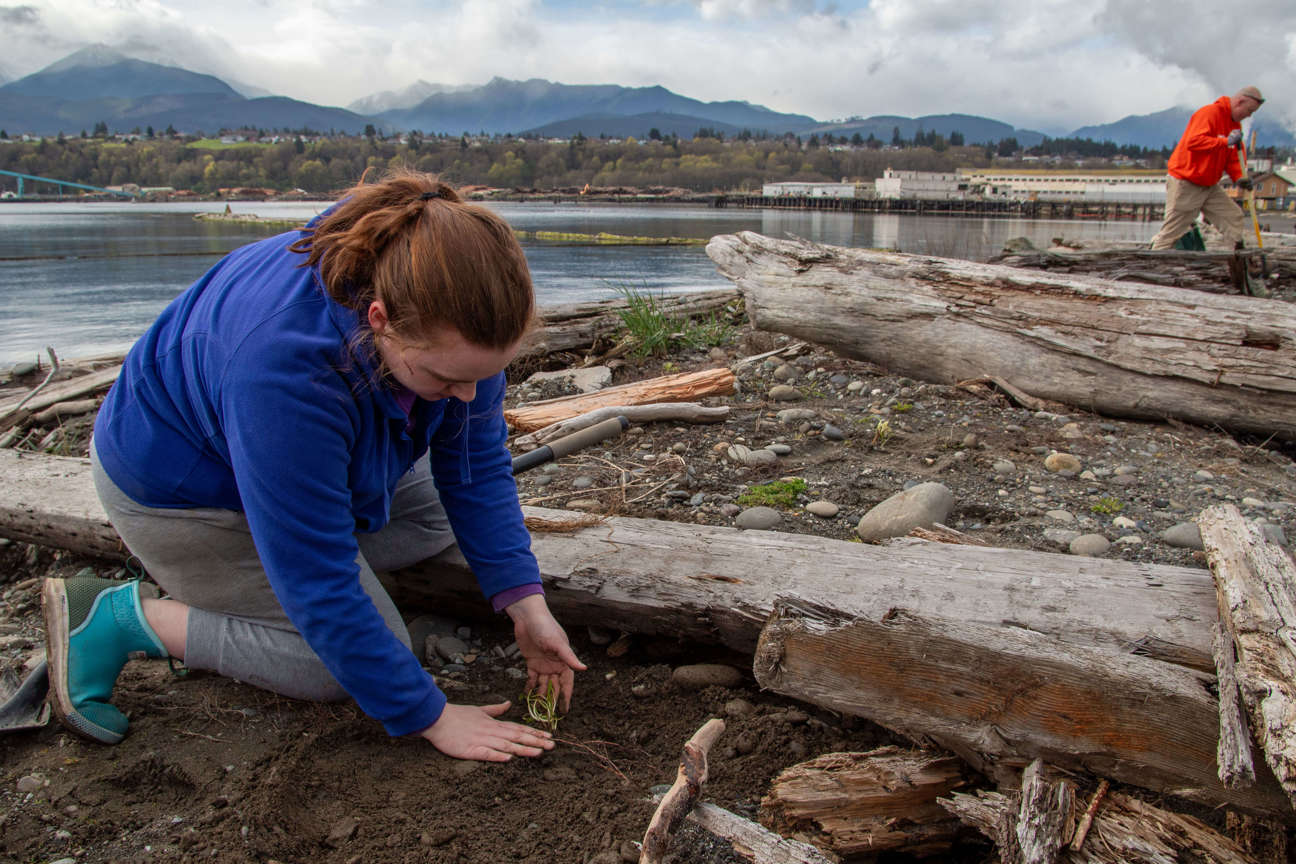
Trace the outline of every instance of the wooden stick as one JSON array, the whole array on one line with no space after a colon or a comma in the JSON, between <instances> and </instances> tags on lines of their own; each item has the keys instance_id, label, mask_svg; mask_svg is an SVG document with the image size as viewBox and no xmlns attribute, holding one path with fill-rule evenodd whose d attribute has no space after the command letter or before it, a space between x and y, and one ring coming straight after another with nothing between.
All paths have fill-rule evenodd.
<instances>
[{"instance_id":1,"label":"wooden stick","mask_svg":"<svg viewBox=\"0 0 1296 864\"><path fill-rule=\"evenodd\" d=\"M676 780L657 808L645 833L640 858L640 864L659 864L664 858L675 830L694 805L708 776L707 758L710 748L726 728L723 719L713 718L705 723L684 745Z\"/></svg>"},{"instance_id":2,"label":"wooden stick","mask_svg":"<svg viewBox=\"0 0 1296 864\"><path fill-rule=\"evenodd\" d=\"M737 814L708 802L703 802L696 805L687 815L687 820L730 843L735 852L755 864L838 864L840 857L799 840L783 836ZM653 800L660 801L663 796L659 795Z\"/></svg>"},{"instance_id":3,"label":"wooden stick","mask_svg":"<svg viewBox=\"0 0 1296 864\"><path fill-rule=\"evenodd\" d=\"M1076 852L1080 851L1100 804L1110 787L1108 780L1102 778L1077 828L1069 847L1071 851Z\"/></svg>"},{"instance_id":4,"label":"wooden stick","mask_svg":"<svg viewBox=\"0 0 1296 864\"><path fill-rule=\"evenodd\" d=\"M728 367L666 376L605 389L591 393L534 402L504 412L506 420L511 428L520 432L529 432L601 407L635 405L662 402L688 402L705 395L723 395L733 392L735 375Z\"/></svg>"},{"instance_id":5,"label":"wooden stick","mask_svg":"<svg viewBox=\"0 0 1296 864\"><path fill-rule=\"evenodd\" d=\"M1250 744L1250 732L1242 704L1236 668L1236 648L1225 624L1221 621L1214 627L1213 652L1216 663L1219 701L1220 730L1217 751L1218 776L1228 789L1249 786L1255 782L1254 762Z\"/></svg>"},{"instance_id":6,"label":"wooden stick","mask_svg":"<svg viewBox=\"0 0 1296 864\"><path fill-rule=\"evenodd\" d=\"M1074 800L1074 788L1070 782L1048 778L1045 764L1039 759L1034 759L1023 773L1021 802L1015 828L1022 864L1052 864L1057 861L1069 830Z\"/></svg>"},{"instance_id":7,"label":"wooden stick","mask_svg":"<svg viewBox=\"0 0 1296 864\"><path fill-rule=\"evenodd\" d=\"M617 405L600 407L580 415L563 420L516 438L513 443L514 448L523 451L533 449L551 440L588 427L613 417L624 415L633 423L666 420L696 423L710 423L723 421L729 414L728 406L707 407L693 402L672 402L643 405Z\"/></svg>"}]
</instances>

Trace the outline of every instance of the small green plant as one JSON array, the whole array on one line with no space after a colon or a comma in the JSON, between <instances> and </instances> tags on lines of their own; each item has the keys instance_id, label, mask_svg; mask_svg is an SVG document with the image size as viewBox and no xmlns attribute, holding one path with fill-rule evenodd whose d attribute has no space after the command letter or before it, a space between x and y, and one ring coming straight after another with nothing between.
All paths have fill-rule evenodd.
<instances>
[{"instance_id":1,"label":"small green plant","mask_svg":"<svg viewBox=\"0 0 1296 864\"><path fill-rule=\"evenodd\" d=\"M795 505L797 497L806 490L806 481L800 478L792 478L754 486L738 497L737 503L745 507L764 506L790 508Z\"/></svg>"},{"instance_id":2,"label":"small green plant","mask_svg":"<svg viewBox=\"0 0 1296 864\"><path fill-rule=\"evenodd\" d=\"M1119 499L1107 496L1101 498L1091 506L1091 512L1098 514L1111 515L1117 514L1124 509L1124 505Z\"/></svg>"},{"instance_id":3,"label":"small green plant","mask_svg":"<svg viewBox=\"0 0 1296 864\"><path fill-rule=\"evenodd\" d=\"M537 689L526 693L522 696L525 713L524 721L541 727L551 732L556 731L560 716L557 709L559 693L558 688L551 679L546 685L543 694Z\"/></svg>"},{"instance_id":4,"label":"small green plant","mask_svg":"<svg viewBox=\"0 0 1296 864\"><path fill-rule=\"evenodd\" d=\"M892 410L897 413L904 413L912 410L914 404L907 402L900 402L892 406Z\"/></svg>"},{"instance_id":5,"label":"small green plant","mask_svg":"<svg viewBox=\"0 0 1296 864\"><path fill-rule=\"evenodd\" d=\"M717 313L713 311L707 318L700 320L688 320L682 323L683 331L682 341L690 347L695 348L704 348L715 347L729 343L734 337L736 331L734 327Z\"/></svg>"},{"instance_id":6,"label":"small green plant","mask_svg":"<svg viewBox=\"0 0 1296 864\"><path fill-rule=\"evenodd\" d=\"M888 420L879 418L876 424L872 441L873 445L880 449L884 448L894 435L891 425Z\"/></svg>"},{"instance_id":7,"label":"small green plant","mask_svg":"<svg viewBox=\"0 0 1296 864\"><path fill-rule=\"evenodd\" d=\"M618 311L618 316L635 342L634 353L638 356L652 356L664 353L669 349L679 330L679 322L665 313L660 307L658 298L645 291L622 285L614 288L626 303L626 308Z\"/></svg>"},{"instance_id":8,"label":"small green plant","mask_svg":"<svg viewBox=\"0 0 1296 864\"><path fill-rule=\"evenodd\" d=\"M677 364L673 361L665 361L662 365L662 372L668 374L673 372L677 369Z\"/></svg>"}]
</instances>

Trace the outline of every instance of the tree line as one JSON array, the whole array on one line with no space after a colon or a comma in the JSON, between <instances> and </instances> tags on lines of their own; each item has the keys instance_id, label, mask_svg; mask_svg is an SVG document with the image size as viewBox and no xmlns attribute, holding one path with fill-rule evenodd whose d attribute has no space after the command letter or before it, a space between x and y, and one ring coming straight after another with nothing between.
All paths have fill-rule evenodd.
<instances>
[{"instance_id":1,"label":"tree line","mask_svg":"<svg viewBox=\"0 0 1296 864\"><path fill-rule=\"evenodd\" d=\"M134 184L213 194L222 188L253 187L323 194L350 187L365 174L402 166L437 173L454 184L543 190L585 187L676 187L702 193L758 191L763 183L783 181L871 181L888 169L950 172L959 168L985 168L1017 152L1016 141L1005 154L1003 145L961 145L961 136L908 142L902 147L886 148L875 139L856 142L841 136L725 137L712 133L690 139L650 134L645 140L588 138L582 134L561 142L505 136L423 136L416 133L396 139L372 134L350 137L289 135L230 145L162 136L132 139L58 137L29 142L0 139L0 169L99 186ZM13 189L13 178L0 177L0 189Z\"/></svg>"}]
</instances>

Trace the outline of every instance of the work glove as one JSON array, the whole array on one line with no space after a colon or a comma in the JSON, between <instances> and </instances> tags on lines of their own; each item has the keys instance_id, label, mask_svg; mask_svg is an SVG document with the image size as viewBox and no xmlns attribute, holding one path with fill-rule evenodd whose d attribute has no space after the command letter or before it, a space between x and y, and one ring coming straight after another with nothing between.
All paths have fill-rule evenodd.
<instances>
[{"instance_id":1,"label":"work glove","mask_svg":"<svg viewBox=\"0 0 1296 864\"><path fill-rule=\"evenodd\" d=\"M1236 184L1239 189L1246 191L1250 191L1253 187L1253 183L1250 177L1246 177L1244 176L1238 180Z\"/></svg>"},{"instance_id":2,"label":"work glove","mask_svg":"<svg viewBox=\"0 0 1296 864\"><path fill-rule=\"evenodd\" d=\"M1239 129L1234 129L1227 135L1227 143L1230 148L1236 148L1240 143L1242 139L1242 131Z\"/></svg>"}]
</instances>

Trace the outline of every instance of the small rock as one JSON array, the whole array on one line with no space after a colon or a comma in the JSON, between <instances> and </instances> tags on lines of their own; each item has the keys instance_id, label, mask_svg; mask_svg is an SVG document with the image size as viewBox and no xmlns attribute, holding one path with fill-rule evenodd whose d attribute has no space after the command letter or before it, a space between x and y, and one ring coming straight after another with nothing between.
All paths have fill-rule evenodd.
<instances>
[{"instance_id":1,"label":"small rock","mask_svg":"<svg viewBox=\"0 0 1296 864\"><path fill-rule=\"evenodd\" d=\"M435 648L437 655L445 660L450 661L454 660L457 656L461 657L468 652L468 646L456 636L443 636L437 639Z\"/></svg>"},{"instance_id":2,"label":"small rock","mask_svg":"<svg viewBox=\"0 0 1296 864\"><path fill-rule=\"evenodd\" d=\"M847 391L852 393L856 393L864 389L865 385L862 381L855 380L850 382L846 387Z\"/></svg>"},{"instance_id":3,"label":"small rock","mask_svg":"<svg viewBox=\"0 0 1296 864\"><path fill-rule=\"evenodd\" d=\"M1046 470L1053 472L1069 471L1078 473L1082 467L1080 460L1072 454L1061 452L1052 452L1045 458L1044 463Z\"/></svg>"},{"instance_id":4,"label":"small rock","mask_svg":"<svg viewBox=\"0 0 1296 864\"><path fill-rule=\"evenodd\" d=\"M1243 497L1241 501L1243 508L1250 509L1264 509L1266 506L1265 502L1259 499L1252 497Z\"/></svg>"},{"instance_id":5,"label":"small rock","mask_svg":"<svg viewBox=\"0 0 1296 864\"><path fill-rule=\"evenodd\" d=\"M572 489L584 489L592 487L595 482L594 478L587 475L583 475L575 477L571 483Z\"/></svg>"},{"instance_id":6,"label":"small rock","mask_svg":"<svg viewBox=\"0 0 1296 864\"><path fill-rule=\"evenodd\" d=\"M979 437L974 433L968 433L961 439L961 446L965 448L971 448L976 447L979 443Z\"/></svg>"},{"instance_id":7,"label":"small rock","mask_svg":"<svg viewBox=\"0 0 1296 864\"><path fill-rule=\"evenodd\" d=\"M784 364L777 367L773 372L773 376L776 380L783 381L793 380L798 376L799 370L795 367L789 364Z\"/></svg>"},{"instance_id":8,"label":"small rock","mask_svg":"<svg viewBox=\"0 0 1296 864\"><path fill-rule=\"evenodd\" d=\"M325 840L325 844L333 848L338 848L351 839L356 833L360 823L353 817L348 816L343 818L333 826Z\"/></svg>"},{"instance_id":9,"label":"small rock","mask_svg":"<svg viewBox=\"0 0 1296 864\"><path fill-rule=\"evenodd\" d=\"M35 792L43 788L46 781L44 775L37 773L33 773L19 778L16 785L19 793L25 794Z\"/></svg>"},{"instance_id":10,"label":"small rock","mask_svg":"<svg viewBox=\"0 0 1296 864\"><path fill-rule=\"evenodd\" d=\"M598 510L601 506L599 501L595 499L581 498L568 501L566 505L568 509L584 511Z\"/></svg>"},{"instance_id":11,"label":"small rock","mask_svg":"<svg viewBox=\"0 0 1296 864\"><path fill-rule=\"evenodd\" d=\"M1054 509L1056 510L1050 510L1045 513L1046 517L1055 521L1066 523L1071 523L1075 522L1075 516L1067 510Z\"/></svg>"},{"instance_id":12,"label":"small rock","mask_svg":"<svg viewBox=\"0 0 1296 864\"><path fill-rule=\"evenodd\" d=\"M1111 544L1104 536L1097 534L1083 534L1072 540L1068 547L1071 554L1093 557L1100 557L1108 551Z\"/></svg>"},{"instance_id":13,"label":"small rock","mask_svg":"<svg viewBox=\"0 0 1296 864\"><path fill-rule=\"evenodd\" d=\"M767 444L765 449L780 456L784 456L788 455L792 452L792 448L788 445L779 443Z\"/></svg>"},{"instance_id":14,"label":"small rock","mask_svg":"<svg viewBox=\"0 0 1296 864\"><path fill-rule=\"evenodd\" d=\"M843 431L834 425L829 423L824 425L822 432L822 437L828 440L837 441L845 440L845 435Z\"/></svg>"},{"instance_id":15,"label":"small rock","mask_svg":"<svg viewBox=\"0 0 1296 864\"><path fill-rule=\"evenodd\" d=\"M1017 468L1014 462L1004 459L994 461L992 468L993 472L997 474L1012 474L1016 472Z\"/></svg>"},{"instance_id":16,"label":"small rock","mask_svg":"<svg viewBox=\"0 0 1296 864\"><path fill-rule=\"evenodd\" d=\"M1071 439L1083 438L1084 434L1078 423L1071 422L1062 426L1058 433L1064 438Z\"/></svg>"},{"instance_id":17,"label":"small rock","mask_svg":"<svg viewBox=\"0 0 1296 864\"><path fill-rule=\"evenodd\" d=\"M734 667L721 664L694 664L677 667L671 674L671 678L677 685L690 689L699 689L709 686L737 687L742 681L742 673Z\"/></svg>"},{"instance_id":18,"label":"small rock","mask_svg":"<svg viewBox=\"0 0 1296 864\"><path fill-rule=\"evenodd\" d=\"M839 513L839 506L829 500L818 500L806 506L806 511L816 516L823 518L833 518Z\"/></svg>"},{"instance_id":19,"label":"small rock","mask_svg":"<svg viewBox=\"0 0 1296 864\"><path fill-rule=\"evenodd\" d=\"M1285 547L1287 542L1283 529L1280 525L1270 523L1266 523L1259 526L1262 535L1270 542Z\"/></svg>"},{"instance_id":20,"label":"small rock","mask_svg":"<svg viewBox=\"0 0 1296 864\"><path fill-rule=\"evenodd\" d=\"M1112 525L1117 528L1124 529L1133 529L1137 528L1137 522L1134 520L1124 516L1117 516L1112 521Z\"/></svg>"},{"instance_id":21,"label":"small rock","mask_svg":"<svg viewBox=\"0 0 1296 864\"><path fill-rule=\"evenodd\" d=\"M1123 486L1131 486L1136 485L1139 481L1138 475L1132 474L1117 474L1111 478L1111 482L1116 485Z\"/></svg>"},{"instance_id":22,"label":"small rock","mask_svg":"<svg viewBox=\"0 0 1296 864\"><path fill-rule=\"evenodd\" d=\"M1060 548L1068 548L1073 540L1080 536L1079 532L1070 529L1054 528L1046 528L1043 532L1044 539Z\"/></svg>"},{"instance_id":23,"label":"small rock","mask_svg":"<svg viewBox=\"0 0 1296 864\"><path fill-rule=\"evenodd\" d=\"M595 645L601 646L610 644L614 638L614 631L597 625L589 625L587 629L589 641Z\"/></svg>"},{"instance_id":24,"label":"small rock","mask_svg":"<svg viewBox=\"0 0 1296 864\"><path fill-rule=\"evenodd\" d=\"M751 716L755 710L754 706L749 702L743 699L734 699L725 703L723 710L724 715L733 718L742 718Z\"/></svg>"},{"instance_id":25,"label":"small rock","mask_svg":"<svg viewBox=\"0 0 1296 864\"><path fill-rule=\"evenodd\" d=\"M768 390L768 397L774 401L800 401L804 396L796 388L789 385L776 385Z\"/></svg>"},{"instance_id":26,"label":"small rock","mask_svg":"<svg viewBox=\"0 0 1296 864\"><path fill-rule=\"evenodd\" d=\"M1193 479L1199 481L1208 481L1214 479L1214 476L1212 472L1205 470L1198 470L1193 474Z\"/></svg>"},{"instance_id":27,"label":"small rock","mask_svg":"<svg viewBox=\"0 0 1296 864\"><path fill-rule=\"evenodd\" d=\"M953 495L947 487L938 482L925 482L896 494L876 505L863 516L857 526L856 531L859 537L866 542L904 535L916 527L928 527L937 522L944 523L954 506Z\"/></svg>"},{"instance_id":28,"label":"small rock","mask_svg":"<svg viewBox=\"0 0 1296 864\"><path fill-rule=\"evenodd\" d=\"M1136 545L1141 545L1143 542L1142 538L1136 535L1124 535L1115 541L1116 544L1129 546Z\"/></svg>"},{"instance_id":29,"label":"small rock","mask_svg":"<svg viewBox=\"0 0 1296 864\"><path fill-rule=\"evenodd\" d=\"M1199 528L1195 522L1181 522L1161 532L1159 536L1162 541L1171 546L1200 550L1204 549L1204 547Z\"/></svg>"},{"instance_id":30,"label":"small rock","mask_svg":"<svg viewBox=\"0 0 1296 864\"><path fill-rule=\"evenodd\" d=\"M776 510L769 507L760 506L750 508L741 512L735 519L735 525L740 528L751 530L769 530L782 523L782 515Z\"/></svg>"},{"instance_id":31,"label":"small rock","mask_svg":"<svg viewBox=\"0 0 1296 864\"><path fill-rule=\"evenodd\" d=\"M779 423L785 425L791 425L815 419L817 415L815 411L811 409L794 409L788 409L780 410L776 416Z\"/></svg>"},{"instance_id":32,"label":"small rock","mask_svg":"<svg viewBox=\"0 0 1296 864\"><path fill-rule=\"evenodd\" d=\"M1131 475L1137 474L1138 470L1136 466L1128 464L1121 464L1114 469L1114 474L1118 476Z\"/></svg>"},{"instance_id":33,"label":"small rock","mask_svg":"<svg viewBox=\"0 0 1296 864\"><path fill-rule=\"evenodd\" d=\"M740 513L742 508L732 502L728 502L720 506L720 511L723 516L731 518Z\"/></svg>"}]
</instances>

